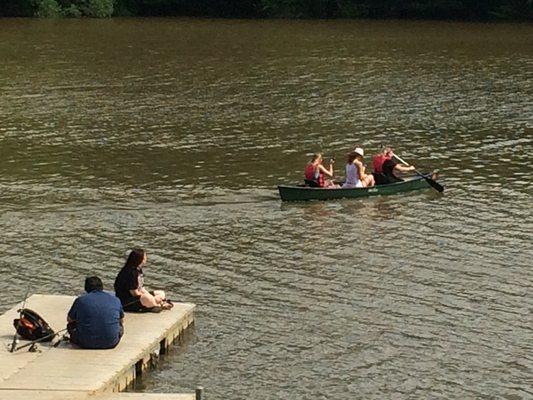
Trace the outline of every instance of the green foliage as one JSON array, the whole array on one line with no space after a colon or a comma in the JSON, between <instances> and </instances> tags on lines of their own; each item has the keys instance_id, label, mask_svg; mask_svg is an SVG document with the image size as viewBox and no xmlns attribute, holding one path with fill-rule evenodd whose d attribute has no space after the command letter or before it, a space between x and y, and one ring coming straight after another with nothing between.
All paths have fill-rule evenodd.
<instances>
[{"instance_id":1,"label":"green foliage","mask_svg":"<svg viewBox=\"0 0 533 400\"><path fill-rule=\"evenodd\" d=\"M299 0L288 0L284 1L274 0L263 0L262 5L263 11L268 15L273 17L282 18L295 18L302 17L305 9L304 2Z\"/></svg>"},{"instance_id":2,"label":"green foliage","mask_svg":"<svg viewBox=\"0 0 533 400\"><path fill-rule=\"evenodd\" d=\"M114 15L119 16L133 16L139 14L139 6L138 1L134 0L115 0L114 9Z\"/></svg>"},{"instance_id":3,"label":"green foliage","mask_svg":"<svg viewBox=\"0 0 533 400\"><path fill-rule=\"evenodd\" d=\"M512 19L533 20L533 0L512 0L503 2L496 7L491 11L491 15L499 19Z\"/></svg>"},{"instance_id":4,"label":"green foliage","mask_svg":"<svg viewBox=\"0 0 533 400\"><path fill-rule=\"evenodd\" d=\"M63 9L63 13L65 17L74 18L78 18L82 17L82 13L78 8L76 5L72 4L71 5Z\"/></svg>"},{"instance_id":5,"label":"green foliage","mask_svg":"<svg viewBox=\"0 0 533 400\"><path fill-rule=\"evenodd\" d=\"M56 18L62 16L62 12L61 8L58 3L54 0L37 0L34 2L35 6L34 16L40 18Z\"/></svg>"},{"instance_id":6,"label":"green foliage","mask_svg":"<svg viewBox=\"0 0 533 400\"><path fill-rule=\"evenodd\" d=\"M339 9L339 15L343 18L348 18L352 19L359 18L364 18L368 16L365 9L351 2L347 1L338 1Z\"/></svg>"},{"instance_id":7,"label":"green foliage","mask_svg":"<svg viewBox=\"0 0 533 400\"><path fill-rule=\"evenodd\" d=\"M339 5L342 1L332 0L287 0L283 1L275 0L262 0L262 10L269 16L284 18L334 18L339 16Z\"/></svg>"},{"instance_id":8,"label":"green foliage","mask_svg":"<svg viewBox=\"0 0 533 400\"><path fill-rule=\"evenodd\" d=\"M79 0L77 1L73 1L78 8L82 13L85 16L96 18L105 18L109 17L113 14L114 4L114 0Z\"/></svg>"},{"instance_id":9,"label":"green foliage","mask_svg":"<svg viewBox=\"0 0 533 400\"><path fill-rule=\"evenodd\" d=\"M63 15L70 17L84 16L98 18L104 18L116 15L147 16L151 15L172 16L195 16L241 18L370 18L451 19L474 20L508 19L533 20L533 0L317 0L0 0L0 16L28 16L51 17Z\"/></svg>"}]
</instances>

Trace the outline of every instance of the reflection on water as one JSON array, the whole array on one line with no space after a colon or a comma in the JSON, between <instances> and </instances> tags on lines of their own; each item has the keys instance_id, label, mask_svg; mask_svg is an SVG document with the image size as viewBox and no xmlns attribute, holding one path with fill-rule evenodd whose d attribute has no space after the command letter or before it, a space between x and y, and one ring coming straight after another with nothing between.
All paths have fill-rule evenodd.
<instances>
[{"instance_id":1,"label":"reflection on water","mask_svg":"<svg viewBox=\"0 0 533 400\"><path fill-rule=\"evenodd\" d=\"M212 398L306 399L311 398L525 398L530 395L532 286L531 259L533 146L530 67L532 30L529 25L337 21L218 21L174 19L118 19L107 21L47 21L3 20L0 25L0 221L3 233L0 293L6 309L13 298L22 298L29 281L33 292L78 294L85 275L99 274L108 288L131 246L146 246L151 258L145 274L148 284L164 289L174 297L199 304L196 327L183 345L137 388L141 391L186 392L201 384ZM383 143L392 144L400 156L423 170L440 169L445 195L430 190L393 196L326 202L281 204L275 185L300 180L309 153L320 151L341 161L348 150L360 144L371 155ZM344 166L338 161L335 173L341 174Z\"/></svg>"}]
</instances>

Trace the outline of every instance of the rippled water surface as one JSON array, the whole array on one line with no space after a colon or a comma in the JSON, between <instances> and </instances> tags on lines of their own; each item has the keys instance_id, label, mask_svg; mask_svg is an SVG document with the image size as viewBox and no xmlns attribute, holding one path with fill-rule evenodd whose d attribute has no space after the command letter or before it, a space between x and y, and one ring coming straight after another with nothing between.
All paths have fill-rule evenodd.
<instances>
[{"instance_id":1,"label":"rippled water surface","mask_svg":"<svg viewBox=\"0 0 533 400\"><path fill-rule=\"evenodd\" d=\"M128 248L139 245L149 249L148 285L166 289L173 297L198 304L197 323L182 345L139 385L138 391L188 392L203 384L209 399L446 399L523 399L533 397L532 155L533 149L533 27L528 25L397 22L316 22L153 19L63 21L0 20L0 226L2 230L0 298L3 311L22 297L29 281L33 292L77 295L87 274L98 273L109 288ZM337 157L336 173L342 174L344 154L358 144L374 154L381 143L391 143L399 154L423 170L439 169L446 191L442 196L431 190L387 197L301 204L281 204L275 185L300 180L309 153L320 151Z\"/></svg>"}]
</instances>

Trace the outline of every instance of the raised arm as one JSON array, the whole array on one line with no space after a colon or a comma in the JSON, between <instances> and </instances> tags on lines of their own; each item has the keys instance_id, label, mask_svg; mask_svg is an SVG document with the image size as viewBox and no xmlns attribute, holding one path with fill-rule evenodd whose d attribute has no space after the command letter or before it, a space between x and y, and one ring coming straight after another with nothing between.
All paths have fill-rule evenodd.
<instances>
[{"instance_id":1,"label":"raised arm","mask_svg":"<svg viewBox=\"0 0 533 400\"><path fill-rule=\"evenodd\" d=\"M330 177L333 177L333 166L334 162L330 162L329 167L329 169L327 169L321 164L318 165L319 172L320 171L321 171L326 175Z\"/></svg>"},{"instance_id":2,"label":"raised arm","mask_svg":"<svg viewBox=\"0 0 533 400\"><path fill-rule=\"evenodd\" d=\"M356 166L360 180L364 180L365 179L367 175L365 172L365 168L363 164L358 160L357 159L354 161L354 165Z\"/></svg>"}]
</instances>

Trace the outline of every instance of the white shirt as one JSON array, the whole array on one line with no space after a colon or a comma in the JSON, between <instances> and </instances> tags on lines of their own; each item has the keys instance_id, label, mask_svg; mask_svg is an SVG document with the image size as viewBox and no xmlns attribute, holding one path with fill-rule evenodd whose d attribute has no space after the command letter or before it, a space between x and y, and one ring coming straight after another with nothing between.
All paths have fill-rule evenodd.
<instances>
[{"instance_id":1,"label":"white shirt","mask_svg":"<svg viewBox=\"0 0 533 400\"><path fill-rule=\"evenodd\" d=\"M362 187L362 182L360 181L358 171L356 165L353 163L349 164L346 164L346 180L342 187L345 188L353 188Z\"/></svg>"}]
</instances>

